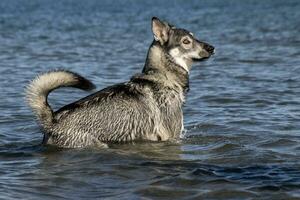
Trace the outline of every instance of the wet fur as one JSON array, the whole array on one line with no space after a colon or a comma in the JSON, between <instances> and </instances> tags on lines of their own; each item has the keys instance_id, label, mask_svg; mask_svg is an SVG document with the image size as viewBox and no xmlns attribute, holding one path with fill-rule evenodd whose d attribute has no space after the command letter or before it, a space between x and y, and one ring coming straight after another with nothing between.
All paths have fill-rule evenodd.
<instances>
[{"instance_id":1,"label":"wet fur","mask_svg":"<svg viewBox=\"0 0 300 200\"><path fill-rule=\"evenodd\" d=\"M158 40L154 40L149 49L144 68L141 74L134 75L130 81L108 87L93 94L63 107L57 111L53 112L47 101L48 94L53 90L59 87L76 87L81 89L88 90L93 88L93 84L79 75L75 73L67 71L56 71L43 74L38 77L28 86L27 97L29 103L36 115L45 134L44 143L56 145L62 147L67 147L106 146L108 143L136 141L165 141L171 139L178 138L183 128L183 117L182 106L184 102L185 93L188 89L189 77L188 70L179 65Z\"/></svg>"}]
</instances>

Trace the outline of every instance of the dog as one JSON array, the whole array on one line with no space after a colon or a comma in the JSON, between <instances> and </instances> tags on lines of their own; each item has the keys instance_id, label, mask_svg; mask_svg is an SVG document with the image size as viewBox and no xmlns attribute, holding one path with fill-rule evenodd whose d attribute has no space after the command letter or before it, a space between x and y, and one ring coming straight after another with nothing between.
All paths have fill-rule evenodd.
<instances>
[{"instance_id":1,"label":"dog","mask_svg":"<svg viewBox=\"0 0 300 200\"><path fill-rule=\"evenodd\" d=\"M197 40L192 33L184 29L178 28L156 17L152 17L152 30L154 39L149 49L143 70L140 74L136 74L127 82L118 84L108 87L75 102L65 106L54 112L51 108L47 100L48 94L54 90L61 87L73 87L88 91L95 88L93 83L76 73L65 70L55 70L42 74L37 77L27 86L26 93L26 97L29 104L36 116L44 134L43 143L66 148L89 147L89 146L106 147L111 143L118 143L140 141L165 141L178 138L183 130L183 114L182 107L185 100L185 95L189 87L189 75L193 62L201 61L210 57L214 52L214 47L204 42Z\"/></svg>"}]
</instances>

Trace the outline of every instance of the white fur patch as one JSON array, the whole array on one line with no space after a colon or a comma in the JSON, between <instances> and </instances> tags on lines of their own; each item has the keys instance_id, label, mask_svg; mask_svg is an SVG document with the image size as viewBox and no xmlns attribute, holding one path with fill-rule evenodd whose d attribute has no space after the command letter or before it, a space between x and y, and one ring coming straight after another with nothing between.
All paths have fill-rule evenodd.
<instances>
[{"instance_id":1,"label":"white fur patch","mask_svg":"<svg viewBox=\"0 0 300 200\"><path fill-rule=\"evenodd\" d=\"M185 62L184 55L180 54L180 52L178 48L175 48L171 50L170 53L170 54L174 59L176 63L177 64L187 71L188 72L189 72L189 68L186 61Z\"/></svg>"}]
</instances>

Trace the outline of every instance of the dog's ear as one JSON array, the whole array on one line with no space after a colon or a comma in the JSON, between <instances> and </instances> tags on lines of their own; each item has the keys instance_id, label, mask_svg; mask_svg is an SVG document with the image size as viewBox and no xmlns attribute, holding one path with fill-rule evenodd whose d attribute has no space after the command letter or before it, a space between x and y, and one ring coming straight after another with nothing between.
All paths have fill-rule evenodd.
<instances>
[{"instance_id":1,"label":"dog's ear","mask_svg":"<svg viewBox=\"0 0 300 200\"><path fill-rule=\"evenodd\" d=\"M152 20L152 30L154 37L155 40L160 42L161 45L168 41L169 37L169 32L170 28L168 24L164 22L163 22L159 19L157 17L153 17Z\"/></svg>"}]
</instances>

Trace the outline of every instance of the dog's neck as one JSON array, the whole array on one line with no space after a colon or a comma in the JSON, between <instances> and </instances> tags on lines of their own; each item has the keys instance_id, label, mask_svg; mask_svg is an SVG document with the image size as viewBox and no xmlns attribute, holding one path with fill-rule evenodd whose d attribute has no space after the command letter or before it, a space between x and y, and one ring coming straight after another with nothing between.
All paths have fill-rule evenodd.
<instances>
[{"instance_id":1,"label":"dog's neck","mask_svg":"<svg viewBox=\"0 0 300 200\"><path fill-rule=\"evenodd\" d=\"M150 47L148 53L143 71L142 71L144 75L149 76L155 76L153 75L163 76L163 78L159 80L166 82L168 86L169 85L173 83L182 87L183 91L187 91L189 87L189 74L186 70L176 63L168 53L163 48L158 42L154 41Z\"/></svg>"}]
</instances>

